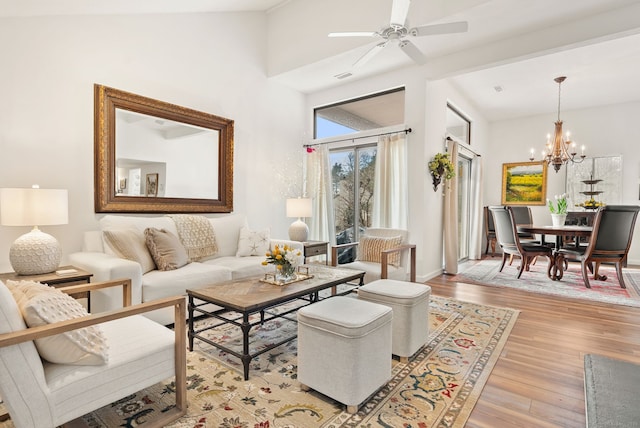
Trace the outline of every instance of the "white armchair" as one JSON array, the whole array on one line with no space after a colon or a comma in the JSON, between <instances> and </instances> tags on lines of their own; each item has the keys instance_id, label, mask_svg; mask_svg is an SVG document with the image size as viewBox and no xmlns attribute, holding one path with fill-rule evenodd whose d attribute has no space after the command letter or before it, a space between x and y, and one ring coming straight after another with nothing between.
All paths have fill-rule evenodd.
<instances>
[{"instance_id":1,"label":"white armchair","mask_svg":"<svg viewBox=\"0 0 640 428\"><path fill-rule=\"evenodd\" d=\"M69 294L116 286L123 286L124 308L37 327L27 328L17 303L6 285L0 282L0 392L15 426L41 428L58 426L140 390L175 376L176 390L176 406L149 423L156 428L162 426L186 414L186 385L185 300L180 296L156 300L152 302L131 306L131 280L117 280L108 282L66 287L59 289ZM99 324L109 345L109 358L107 363L100 365L83 365L55 364L42 360L35 345L34 340L90 326ZM175 307L175 327L173 331L139 314L164 307Z\"/></svg>"},{"instance_id":2,"label":"white armchair","mask_svg":"<svg viewBox=\"0 0 640 428\"><path fill-rule=\"evenodd\" d=\"M384 228L368 228L358 242L349 243L332 246L331 260L333 266L338 266L338 251L342 249L357 247L357 256L355 261L339 265L340 267L349 268L365 271L364 283L368 283L378 279L393 279L403 281L408 280L412 282L416 282L416 245L408 243L408 230Z\"/></svg>"}]
</instances>

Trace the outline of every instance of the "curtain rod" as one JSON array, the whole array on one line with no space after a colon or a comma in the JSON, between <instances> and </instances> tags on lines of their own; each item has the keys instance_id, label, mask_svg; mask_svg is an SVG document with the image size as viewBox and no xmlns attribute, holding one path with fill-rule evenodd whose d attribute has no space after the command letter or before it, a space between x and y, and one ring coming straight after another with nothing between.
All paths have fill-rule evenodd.
<instances>
[{"instance_id":1,"label":"curtain rod","mask_svg":"<svg viewBox=\"0 0 640 428\"><path fill-rule=\"evenodd\" d=\"M481 154L479 154L473 150L469 147L469 144L458 142L464 150L466 150L470 152L475 156L477 157L481 157ZM455 140L449 136L447 136L445 140L448 141L454 141L455 143ZM445 143L445 151L448 151L448 148Z\"/></svg>"},{"instance_id":2,"label":"curtain rod","mask_svg":"<svg viewBox=\"0 0 640 428\"><path fill-rule=\"evenodd\" d=\"M311 147L321 145L346 141L366 138L375 137L394 134L398 133L403 132L407 134L412 132L412 128L408 128L401 130L382 133L363 136L359 136L341 139L339 140L334 140L322 142L311 144L304 144L303 147Z\"/></svg>"}]
</instances>

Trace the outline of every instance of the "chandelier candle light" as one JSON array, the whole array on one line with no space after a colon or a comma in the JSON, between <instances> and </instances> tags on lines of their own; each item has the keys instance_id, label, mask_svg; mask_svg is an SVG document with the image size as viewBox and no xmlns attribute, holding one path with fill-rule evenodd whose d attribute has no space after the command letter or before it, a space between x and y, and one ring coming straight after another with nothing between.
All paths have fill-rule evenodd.
<instances>
[{"instance_id":1,"label":"chandelier candle light","mask_svg":"<svg viewBox=\"0 0 640 428\"><path fill-rule=\"evenodd\" d=\"M62 252L60 244L54 237L39 230L37 226L60 225L68 223L68 193L66 189L41 189L36 185L31 188L0 188L0 224L7 226L33 226L32 231L19 237L10 247L10 262L15 272L20 275L32 275L48 273L56 270L60 263Z\"/></svg>"},{"instance_id":2,"label":"chandelier candle light","mask_svg":"<svg viewBox=\"0 0 640 428\"><path fill-rule=\"evenodd\" d=\"M547 133L547 141L545 150L542 151L543 160L553 167L557 173L563 165L569 162L580 163L585 159L585 146L581 146L581 152L580 159L576 159L577 151L577 147L576 143L570 140L570 132L567 131L566 136L563 136L563 123L560 119L561 84L566 78L564 75L553 80L558 83L558 117L555 123L555 131L553 140L551 140L551 135ZM534 161L534 149L531 149L530 161Z\"/></svg>"}]
</instances>

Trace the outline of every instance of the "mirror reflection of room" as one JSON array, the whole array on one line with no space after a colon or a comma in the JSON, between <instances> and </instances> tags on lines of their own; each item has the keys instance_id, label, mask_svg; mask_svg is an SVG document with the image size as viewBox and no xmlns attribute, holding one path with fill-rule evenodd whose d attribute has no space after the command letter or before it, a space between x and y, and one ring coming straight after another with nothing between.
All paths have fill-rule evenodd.
<instances>
[{"instance_id":1,"label":"mirror reflection of room","mask_svg":"<svg viewBox=\"0 0 640 428\"><path fill-rule=\"evenodd\" d=\"M115 183L117 196L164 197L177 197L218 199L218 171L210 166L218 164L219 131L217 131L118 108L116 112L116 178ZM148 178L153 176L154 180L149 182ZM199 153L195 158L192 153Z\"/></svg>"}]
</instances>

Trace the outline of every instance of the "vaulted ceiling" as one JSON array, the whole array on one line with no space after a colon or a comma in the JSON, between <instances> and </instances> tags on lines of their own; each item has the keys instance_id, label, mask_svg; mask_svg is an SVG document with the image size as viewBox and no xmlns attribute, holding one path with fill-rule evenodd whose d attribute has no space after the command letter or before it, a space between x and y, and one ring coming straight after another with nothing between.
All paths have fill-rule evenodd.
<instances>
[{"instance_id":1,"label":"vaulted ceiling","mask_svg":"<svg viewBox=\"0 0 640 428\"><path fill-rule=\"evenodd\" d=\"M306 93L400 68L413 67L428 79L447 78L481 110L490 121L553 112L557 109L558 87L553 78L564 75L568 77L562 86L562 109L575 109L640 100L640 1L636 0L427 0L411 2L408 17L411 25L436 24L467 20L470 29L464 33L410 38L427 58L426 65L417 65L396 46L387 47L362 67L354 69L351 65L380 40L368 38L328 38L328 32L374 30L388 26L392 0L324 0L324 6L339 12L334 19L321 20L304 18L321 16L321 7L314 1L292 1L270 13L269 71L276 78ZM336 75L349 71L354 75L344 79L336 79ZM301 52L295 56L286 52Z\"/></svg>"},{"instance_id":2,"label":"vaulted ceiling","mask_svg":"<svg viewBox=\"0 0 640 428\"><path fill-rule=\"evenodd\" d=\"M311 92L402 68L413 67L427 79L449 78L491 120L553 112L557 107L557 85L552 79L563 74L568 77L562 88L562 109L573 109L640 100L640 0L412 0L408 14L409 26L467 21L470 27L466 33L410 38L427 59L425 65L417 65L396 46L388 46L362 67L355 69L351 65L380 40L373 38L328 38L327 33L339 31L377 31L389 25L392 0L59 0L0 0L0 16L231 12L265 12L268 24L267 47L267 72L270 77L303 92ZM353 74L349 77L338 80L335 76L346 72Z\"/></svg>"}]
</instances>

